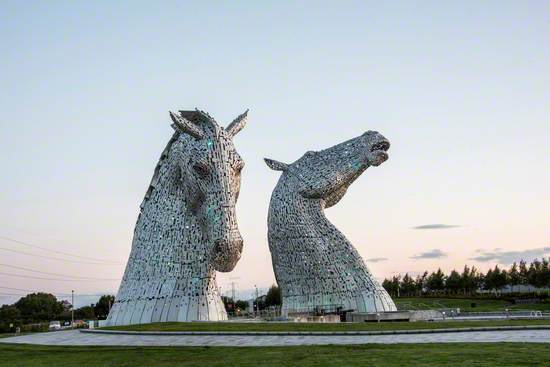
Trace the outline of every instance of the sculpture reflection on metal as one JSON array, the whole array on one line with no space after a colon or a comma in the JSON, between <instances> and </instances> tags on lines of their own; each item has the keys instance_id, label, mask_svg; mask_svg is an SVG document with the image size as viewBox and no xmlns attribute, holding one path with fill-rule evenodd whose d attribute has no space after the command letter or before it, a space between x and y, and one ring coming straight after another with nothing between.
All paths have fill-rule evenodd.
<instances>
[{"instance_id":1,"label":"sculpture reflection on metal","mask_svg":"<svg viewBox=\"0 0 550 367\"><path fill-rule=\"evenodd\" d=\"M388 294L374 278L355 248L345 237L325 216L323 210L336 204L344 195L348 187L370 166L377 166L388 159L387 151L390 145L387 139L377 132L369 131L360 136L319 152L308 152L291 165L265 158L268 167L283 172L272 194L268 217L268 237L275 276L282 293L282 313L299 312L350 310L366 312L396 311L396 306Z\"/></svg>"},{"instance_id":2,"label":"sculpture reflection on metal","mask_svg":"<svg viewBox=\"0 0 550 367\"><path fill-rule=\"evenodd\" d=\"M240 188L240 173L244 163L234 147L232 139L246 124L247 112L239 116L225 129L219 126L209 114L196 110L170 114L175 132L165 148L155 169L153 177L142 204L135 228L131 252L118 293L107 320L107 325L121 325L156 322L204 320L226 320L227 316L216 282L215 271L228 272L234 268L241 255L243 243L237 224L235 206Z\"/></svg>"}]
</instances>

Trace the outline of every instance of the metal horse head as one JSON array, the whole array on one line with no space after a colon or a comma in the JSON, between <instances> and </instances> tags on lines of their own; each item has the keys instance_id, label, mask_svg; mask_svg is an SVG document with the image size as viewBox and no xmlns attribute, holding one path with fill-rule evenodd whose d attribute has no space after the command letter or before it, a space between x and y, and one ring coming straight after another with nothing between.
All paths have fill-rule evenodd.
<instances>
[{"instance_id":1,"label":"metal horse head","mask_svg":"<svg viewBox=\"0 0 550 367\"><path fill-rule=\"evenodd\" d=\"M188 211L197 218L200 224L202 240L206 245L210 264L218 271L227 272L233 269L241 256L243 241L238 229L235 211L235 206L240 190L241 173L244 163L233 145L233 138L246 124L248 110L239 116L225 128L219 126L208 113L197 111L179 111L178 114L171 112L172 126L178 134L175 146L179 173L178 177L183 189L185 205Z\"/></svg>"},{"instance_id":2,"label":"metal horse head","mask_svg":"<svg viewBox=\"0 0 550 367\"><path fill-rule=\"evenodd\" d=\"M293 189L305 198L322 199L325 209L334 205L344 196L348 187L370 166L377 166L387 160L388 156L386 152L390 146L389 141L376 131L368 131L362 135L321 151L316 152L310 151L292 164L287 164L266 158L265 162L271 169L281 171L293 182Z\"/></svg>"}]
</instances>

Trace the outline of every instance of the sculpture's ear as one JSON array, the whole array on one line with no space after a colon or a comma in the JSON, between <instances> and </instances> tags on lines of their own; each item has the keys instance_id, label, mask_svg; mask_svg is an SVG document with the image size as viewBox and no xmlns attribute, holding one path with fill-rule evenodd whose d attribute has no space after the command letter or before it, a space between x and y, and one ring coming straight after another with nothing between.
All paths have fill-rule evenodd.
<instances>
[{"instance_id":1,"label":"sculpture's ear","mask_svg":"<svg viewBox=\"0 0 550 367\"><path fill-rule=\"evenodd\" d=\"M288 165L284 163L274 160L266 158L264 158L265 163L273 170L280 171L285 171L288 169Z\"/></svg>"},{"instance_id":2,"label":"sculpture's ear","mask_svg":"<svg viewBox=\"0 0 550 367\"><path fill-rule=\"evenodd\" d=\"M246 124L247 120L248 108L244 113L240 115L236 118L226 127L226 131L232 136L235 136L239 131L243 129Z\"/></svg>"},{"instance_id":3,"label":"sculpture's ear","mask_svg":"<svg viewBox=\"0 0 550 367\"><path fill-rule=\"evenodd\" d=\"M182 112L179 116L174 113L169 111L170 116L173 122L172 126L174 130L179 132L188 134L198 139L202 139L204 135L200 130L198 126L186 118ZM182 111L185 112L187 111Z\"/></svg>"}]
</instances>

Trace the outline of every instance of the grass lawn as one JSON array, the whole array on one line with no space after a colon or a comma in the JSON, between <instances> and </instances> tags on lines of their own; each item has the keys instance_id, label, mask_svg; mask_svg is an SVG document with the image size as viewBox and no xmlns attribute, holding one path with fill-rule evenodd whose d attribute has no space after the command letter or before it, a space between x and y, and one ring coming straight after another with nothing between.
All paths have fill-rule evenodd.
<instances>
[{"instance_id":1,"label":"grass lawn","mask_svg":"<svg viewBox=\"0 0 550 367\"><path fill-rule=\"evenodd\" d=\"M278 366L332 366L369 366L398 367L413 366L482 366L486 367L495 366L501 367L512 366L547 366L550 362L548 351L548 344L530 343L453 343L451 344L418 344L323 346L263 347L71 347L0 344L0 366L23 366L27 367L40 366L88 366L153 366L157 367L170 366Z\"/></svg>"},{"instance_id":2,"label":"grass lawn","mask_svg":"<svg viewBox=\"0 0 550 367\"><path fill-rule=\"evenodd\" d=\"M478 299L464 299L442 298L424 298L405 297L401 298L393 298L399 310L421 310L428 309L451 308L459 308L463 311L483 312L494 311L504 311L505 309L514 310L531 310L550 311L550 303L526 304L513 304L504 300ZM476 307L471 307L471 303L475 303Z\"/></svg>"},{"instance_id":3,"label":"grass lawn","mask_svg":"<svg viewBox=\"0 0 550 367\"><path fill-rule=\"evenodd\" d=\"M345 331L368 330L391 330L430 329L460 327L505 326L538 325L550 325L550 320L496 320L494 321L458 321L436 322L393 322L371 323L289 323L267 322L260 323L220 322L181 322L155 323L123 326L107 327L102 329L117 330L142 331Z\"/></svg>"}]
</instances>

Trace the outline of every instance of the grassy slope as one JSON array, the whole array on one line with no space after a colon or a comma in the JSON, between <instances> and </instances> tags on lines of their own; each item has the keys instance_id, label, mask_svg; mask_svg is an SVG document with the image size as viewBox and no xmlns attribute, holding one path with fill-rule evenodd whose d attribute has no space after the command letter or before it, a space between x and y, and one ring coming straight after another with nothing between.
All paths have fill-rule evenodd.
<instances>
[{"instance_id":1,"label":"grassy slope","mask_svg":"<svg viewBox=\"0 0 550 367\"><path fill-rule=\"evenodd\" d=\"M420 329L463 327L500 326L541 325L550 325L550 320L498 320L494 321L459 321L437 322L402 322L380 323L279 323L275 322L257 323L215 322L180 322L158 323L111 327L109 327L103 329L118 330L143 331L342 331L365 330L387 330Z\"/></svg>"},{"instance_id":2,"label":"grassy slope","mask_svg":"<svg viewBox=\"0 0 550 367\"><path fill-rule=\"evenodd\" d=\"M550 311L550 303L528 304L513 304L503 300L491 300L469 299L435 298L420 298L396 298L394 300L399 310L420 310L427 309L450 308L459 308L463 311L483 312L494 311L504 311L505 309L514 310L533 310ZM476 302L476 307L472 308L471 304Z\"/></svg>"},{"instance_id":3,"label":"grassy slope","mask_svg":"<svg viewBox=\"0 0 550 367\"><path fill-rule=\"evenodd\" d=\"M504 343L488 344L478 343L476 344L406 344L384 345L314 346L280 347L131 347L70 347L15 345L0 345L0 366L23 366L27 367L40 366L150 366L161 367L168 366L282 366L370 366L398 367L415 366L496 366L500 367L513 366L540 366L547 365L550 359L548 355L548 344L520 343Z\"/></svg>"}]
</instances>

